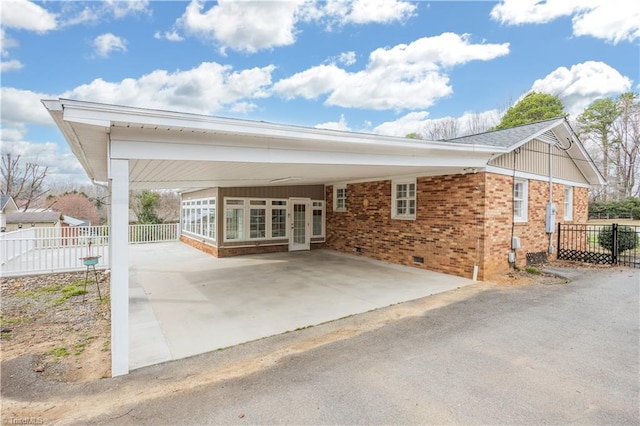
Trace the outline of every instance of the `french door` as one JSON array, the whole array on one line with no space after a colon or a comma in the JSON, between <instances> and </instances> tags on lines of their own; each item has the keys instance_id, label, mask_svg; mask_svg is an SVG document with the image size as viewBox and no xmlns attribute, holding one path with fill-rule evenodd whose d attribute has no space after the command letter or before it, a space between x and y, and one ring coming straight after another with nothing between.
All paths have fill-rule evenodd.
<instances>
[{"instance_id":1,"label":"french door","mask_svg":"<svg viewBox=\"0 0 640 426\"><path fill-rule=\"evenodd\" d=\"M310 199L294 198L289 198L289 215L291 230L289 237L289 251L310 250L311 230L311 203Z\"/></svg>"}]
</instances>

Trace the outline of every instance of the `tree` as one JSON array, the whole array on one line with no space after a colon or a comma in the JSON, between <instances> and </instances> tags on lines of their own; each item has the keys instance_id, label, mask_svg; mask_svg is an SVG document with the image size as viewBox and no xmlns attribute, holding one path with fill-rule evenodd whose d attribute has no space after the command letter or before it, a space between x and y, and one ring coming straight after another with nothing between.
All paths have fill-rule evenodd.
<instances>
[{"instance_id":1,"label":"tree","mask_svg":"<svg viewBox=\"0 0 640 426\"><path fill-rule=\"evenodd\" d=\"M451 139L457 137L459 133L459 129L458 120L453 117L446 117L444 118L430 121L429 124L425 125L424 132L429 140L442 140Z\"/></svg>"},{"instance_id":2,"label":"tree","mask_svg":"<svg viewBox=\"0 0 640 426\"><path fill-rule=\"evenodd\" d=\"M637 180L640 164L640 103L637 93L622 93L618 98L597 99L578 117L578 129L580 136L595 147L595 152L591 152L595 160L600 162L600 167L608 185L601 193L599 200L606 201L610 198L618 200L640 195L640 184Z\"/></svg>"},{"instance_id":3,"label":"tree","mask_svg":"<svg viewBox=\"0 0 640 426\"><path fill-rule=\"evenodd\" d=\"M147 190L144 190L130 197L133 201L132 208L137 217L138 224L156 224L161 223L161 221L157 214L156 209L158 205L159 197L158 193Z\"/></svg>"},{"instance_id":4,"label":"tree","mask_svg":"<svg viewBox=\"0 0 640 426\"><path fill-rule=\"evenodd\" d=\"M607 181L609 174L609 166L611 135L614 123L619 115L619 109L617 104L613 99L608 98L597 100L587 107L583 113L578 118L578 122L580 126L580 133L588 137L597 144L601 151L602 164L601 167L603 176ZM603 194L603 201L607 201L607 190Z\"/></svg>"},{"instance_id":5,"label":"tree","mask_svg":"<svg viewBox=\"0 0 640 426\"><path fill-rule=\"evenodd\" d=\"M92 201L88 198L86 194L74 191L75 192L69 192L55 196L50 196L46 198L50 207L64 215L70 216L77 219L88 220L95 226L100 224L100 216L96 207Z\"/></svg>"},{"instance_id":6,"label":"tree","mask_svg":"<svg viewBox=\"0 0 640 426\"><path fill-rule=\"evenodd\" d=\"M493 129L504 129L534 122L559 117L565 115L563 103L555 96L550 94L536 92L531 92L513 106L509 108L498 125Z\"/></svg>"},{"instance_id":7,"label":"tree","mask_svg":"<svg viewBox=\"0 0 640 426\"><path fill-rule=\"evenodd\" d=\"M422 137L419 133L415 132L410 132L412 133L408 133L405 137L411 139L422 139Z\"/></svg>"},{"instance_id":8,"label":"tree","mask_svg":"<svg viewBox=\"0 0 640 426\"><path fill-rule=\"evenodd\" d=\"M47 177L48 167L42 166L34 162L23 162L20 154L16 154L3 148L0 161L1 187L2 194L9 195L17 202L21 202L25 211L27 210L33 201L44 193L43 189L45 178Z\"/></svg>"},{"instance_id":9,"label":"tree","mask_svg":"<svg viewBox=\"0 0 640 426\"><path fill-rule=\"evenodd\" d=\"M631 250L636 248L638 244L638 237L634 228L626 225L618 225L617 246L618 253L621 253L627 250ZM607 250L612 252L614 247L613 234L613 226L605 226L598 232L598 239L600 246Z\"/></svg>"},{"instance_id":10,"label":"tree","mask_svg":"<svg viewBox=\"0 0 640 426\"><path fill-rule=\"evenodd\" d=\"M628 92L620 95L617 100L618 109L620 114L614 125L614 151L617 173L619 180L618 192L620 197L640 196L640 182L636 182L639 173L640 155L640 102L638 93Z\"/></svg>"}]
</instances>

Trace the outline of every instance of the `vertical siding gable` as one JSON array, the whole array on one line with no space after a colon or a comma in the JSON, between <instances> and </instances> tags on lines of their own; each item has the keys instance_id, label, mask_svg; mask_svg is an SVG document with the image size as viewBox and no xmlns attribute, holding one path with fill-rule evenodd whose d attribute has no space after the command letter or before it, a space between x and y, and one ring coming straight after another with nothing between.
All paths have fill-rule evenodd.
<instances>
[{"instance_id":1,"label":"vertical siding gable","mask_svg":"<svg viewBox=\"0 0 640 426\"><path fill-rule=\"evenodd\" d=\"M537 138L510 152L497 157L489 162L490 166L513 170L515 156L515 167L517 171L548 177L549 173L549 145L540 139L550 140L546 133ZM553 177L586 184L589 182L577 166L575 161L568 152L555 147L552 149Z\"/></svg>"}]
</instances>

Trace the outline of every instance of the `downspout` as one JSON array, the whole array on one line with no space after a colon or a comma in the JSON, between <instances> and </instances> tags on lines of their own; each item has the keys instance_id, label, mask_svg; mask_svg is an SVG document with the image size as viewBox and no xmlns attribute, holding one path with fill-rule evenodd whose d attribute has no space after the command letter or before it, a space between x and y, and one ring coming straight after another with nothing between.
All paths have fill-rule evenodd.
<instances>
[{"instance_id":1,"label":"downspout","mask_svg":"<svg viewBox=\"0 0 640 426\"><path fill-rule=\"evenodd\" d=\"M553 254L553 239L555 224L550 222L555 222L555 220L552 221L551 218L556 216L551 214L551 210L553 209L553 168L552 153L553 145L549 143L549 202L548 206L549 212L549 222L547 230L549 233L549 239L548 254Z\"/></svg>"}]
</instances>

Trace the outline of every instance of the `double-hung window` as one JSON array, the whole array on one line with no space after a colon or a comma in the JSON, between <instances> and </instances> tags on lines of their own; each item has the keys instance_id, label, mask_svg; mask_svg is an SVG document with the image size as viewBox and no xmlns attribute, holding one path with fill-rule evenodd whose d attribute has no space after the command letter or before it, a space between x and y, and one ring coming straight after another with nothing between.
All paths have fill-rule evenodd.
<instances>
[{"instance_id":1,"label":"double-hung window","mask_svg":"<svg viewBox=\"0 0 640 426\"><path fill-rule=\"evenodd\" d=\"M526 222L528 218L528 189L527 180L520 179L516 179L514 183L513 192L513 218L515 222Z\"/></svg>"},{"instance_id":2,"label":"double-hung window","mask_svg":"<svg viewBox=\"0 0 640 426\"><path fill-rule=\"evenodd\" d=\"M564 220L569 221L573 221L573 187L569 186L565 186L564 191Z\"/></svg>"},{"instance_id":3,"label":"double-hung window","mask_svg":"<svg viewBox=\"0 0 640 426\"><path fill-rule=\"evenodd\" d=\"M334 186L334 211L347 211L347 186Z\"/></svg>"},{"instance_id":4,"label":"double-hung window","mask_svg":"<svg viewBox=\"0 0 640 426\"><path fill-rule=\"evenodd\" d=\"M408 219L412 220L416 218L416 179L411 180L395 181L392 182L392 218L397 219Z\"/></svg>"}]
</instances>

